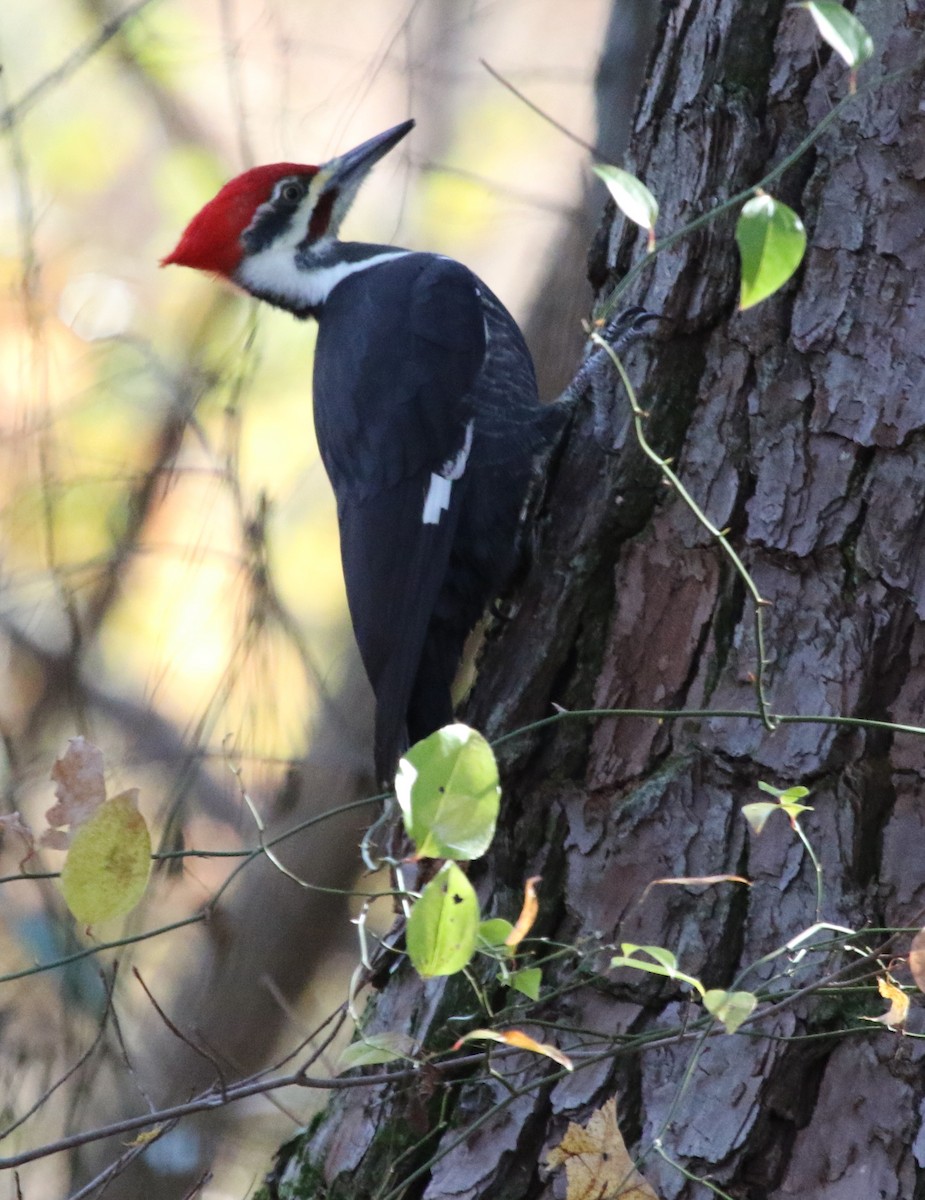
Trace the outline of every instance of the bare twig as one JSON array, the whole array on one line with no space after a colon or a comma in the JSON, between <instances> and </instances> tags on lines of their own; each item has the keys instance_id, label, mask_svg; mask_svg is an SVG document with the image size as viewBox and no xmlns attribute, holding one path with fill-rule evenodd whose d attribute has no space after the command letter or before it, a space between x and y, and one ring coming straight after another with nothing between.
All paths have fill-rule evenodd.
<instances>
[{"instance_id":1,"label":"bare twig","mask_svg":"<svg viewBox=\"0 0 925 1200\"><path fill-rule=\"evenodd\" d=\"M4 1129L0 1130L0 1142L6 1138L19 1128L43 1106L59 1088L75 1075L94 1053L102 1041L112 1009L113 994L118 967L118 963L114 963L110 979L102 969L100 975L106 992L104 1007L96 1034L88 1047L78 1058L71 1067L43 1092L30 1108Z\"/></svg>"},{"instance_id":2,"label":"bare twig","mask_svg":"<svg viewBox=\"0 0 925 1200\"><path fill-rule=\"evenodd\" d=\"M596 159L606 162L606 156L602 152L569 129L527 97L514 85L497 71L484 59L479 58L479 62L493 78L514 95L543 120L590 154Z\"/></svg>"},{"instance_id":3,"label":"bare twig","mask_svg":"<svg viewBox=\"0 0 925 1200\"><path fill-rule=\"evenodd\" d=\"M48 93L52 91L83 66L131 20L150 4L152 0L136 0L136 2L106 22L96 34L75 50L56 68L44 76L16 102L7 106L0 114L0 131L8 131Z\"/></svg>"},{"instance_id":4,"label":"bare twig","mask_svg":"<svg viewBox=\"0 0 925 1200\"><path fill-rule=\"evenodd\" d=\"M78 1190L70 1195L66 1200L86 1200L100 1189L105 1188L108 1183L124 1171L154 1143L173 1130L178 1122L173 1121L153 1131L150 1135L130 1146L127 1150Z\"/></svg>"},{"instance_id":5,"label":"bare twig","mask_svg":"<svg viewBox=\"0 0 925 1200\"><path fill-rule=\"evenodd\" d=\"M132 972L161 1020L174 1036L193 1051L197 1055L209 1063L214 1068L222 1095L226 1095L227 1085L221 1066L214 1057L185 1034L179 1028L164 1011L148 987L137 967L133 967Z\"/></svg>"}]
</instances>

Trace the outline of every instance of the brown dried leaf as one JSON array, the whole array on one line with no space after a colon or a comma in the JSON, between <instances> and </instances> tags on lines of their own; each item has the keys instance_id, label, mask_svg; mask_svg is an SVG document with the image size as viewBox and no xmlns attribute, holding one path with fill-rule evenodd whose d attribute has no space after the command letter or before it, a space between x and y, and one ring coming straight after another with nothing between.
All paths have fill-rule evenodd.
<instances>
[{"instance_id":1,"label":"brown dried leaf","mask_svg":"<svg viewBox=\"0 0 925 1200\"><path fill-rule=\"evenodd\" d=\"M547 1165L549 1169L565 1164L567 1181L566 1200L658 1200L658 1196L634 1166L625 1146L617 1124L615 1099L611 1098L602 1108L593 1113L585 1127L570 1123L560 1144L547 1154Z\"/></svg>"},{"instance_id":2,"label":"brown dried leaf","mask_svg":"<svg viewBox=\"0 0 925 1200\"><path fill-rule=\"evenodd\" d=\"M51 829L42 834L41 845L59 849L69 845L77 829L89 820L105 800L105 789L102 752L98 747L80 736L69 740L67 751L55 762L50 777L57 785L55 791L57 802L44 814ZM62 845L62 836L59 830L66 826L70 827Z\"/></svg>"},{"instance_id":3,"label":"brown dried leaf","mask_svg":"<svg viewBox=\"0 0 925 1200\"><path fill-rule=\"evenodd\" d=\"M639 903L643 903L652 887L660 885L680 885L684 886L703 885L707 886L725 882L731 882L740 883L750 887L752 882L744 876L730 874L711 875L684 877L666 877L653 880L646 886L640 898Z\"/></svg>"}]
</instances>

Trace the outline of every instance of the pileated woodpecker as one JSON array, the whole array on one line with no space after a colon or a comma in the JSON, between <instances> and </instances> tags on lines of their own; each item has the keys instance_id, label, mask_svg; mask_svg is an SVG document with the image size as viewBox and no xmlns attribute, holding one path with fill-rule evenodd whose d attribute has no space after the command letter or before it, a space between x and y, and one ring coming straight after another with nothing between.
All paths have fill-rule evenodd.
<instances>
[{"instance_id":1,"label":"pileated woodpecker","mask_svg":"<svg viewBox=\"0 0 925 1200\"><path fill-rule=\"evenodd\" d=\"M314 362L314 416L320 452L336 497L347 596L356 639L376 697L375 762L378 781L389 784L405 747L453 720L451 689L467 636L513 566L519 521L536 457L562 422L560 407L540 407L531 357L515 321L486 285L463 265L441 255L336 239L339 226L369 170L413 128L410 119L320 166L281 163L250 169L231 181L193 218L173 252L162 261L222 275L259 299L320 324Z\"/></svg>"}]
</instances>

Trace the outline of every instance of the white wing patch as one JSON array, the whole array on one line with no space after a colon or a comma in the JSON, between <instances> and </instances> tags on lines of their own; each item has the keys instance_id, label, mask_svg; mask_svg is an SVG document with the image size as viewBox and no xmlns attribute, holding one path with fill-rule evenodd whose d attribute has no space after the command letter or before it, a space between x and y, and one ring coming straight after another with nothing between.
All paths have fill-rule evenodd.
<instances>
[{"instance_id":1,"label":"white wing patch","mask_svg":"<svg viewBox=\"0 0 925 1200\"><path fill-rule=\"evenodd\" d=\"M422 515L422 524L438 525L443 512L447 510L450 504L453 482L458 480L463 476L471 450L474 424L471 419L467 424L463 446L454 457L445 462L439 472L431 474L429 487L425 497Z\"/></svg>"},{"instance_id":2,"label":"white wing patch","mask_svg":"<svg viewBox=\"0 0 925 1200\"><path fill-rule=\"evenodd\" d=\"M425 498L422 517L422 523L426 525L435 525L439 523L442 513L448 509L451 497L452 481L436 473L431 473L430 484Z\"/></svg>"}]
</instances>

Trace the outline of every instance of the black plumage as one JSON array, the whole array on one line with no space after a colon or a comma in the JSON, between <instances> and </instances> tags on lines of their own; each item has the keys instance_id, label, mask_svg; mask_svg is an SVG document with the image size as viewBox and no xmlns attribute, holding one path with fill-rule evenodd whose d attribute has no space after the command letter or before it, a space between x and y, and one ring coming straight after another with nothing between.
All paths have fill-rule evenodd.
<instances>
[{"instance_id":1,"label":"black plumage","mask_svg":"<svg viewBox=\"0 0 925 1200\"><path fill-rule=\"evenodd\" d=\"M175 249L163 261L217 274L271 304L320 323L313 371L317 441L336 496L348 603L359 649L376 696L375 762L378 780L390 784L403 748L453 720L451 689L467 636L514 565L519 521L537 454L562 420L562 407L540 407L531 359L515 321L488 288L464 266L442 256L337 240L338 228L366 174L414 127L409 119L319 167L285 162L249 169L231 181L190 221Z\"/></svg>"},{"instance_id":2,"label":"black plumage","mask_svg":"<svg viewBox=\"0 0 925 1200\"><path fill-rule=\"evenodd\" d=\"M375 758L378 778L389 781L403 748L453 719L451 688L466 637L509 572L515 559L518 523L537 453L562 418L538 402L533 366L522 335L507 310L478 278L461 264L433 254L407 253L345 276L314 312L320 322L314 369L315 424L322 457L336 495L347 596L359 648L377 700ZM450 476L456 468L459 478L449 480L448 505L427 523L423 513L434 475Z\"/></svg>"}]
</instances>

